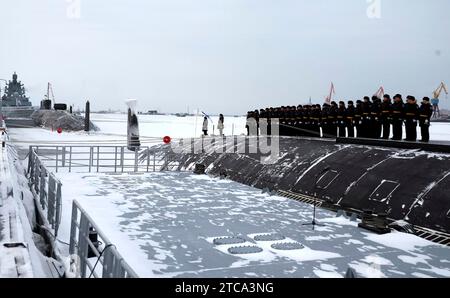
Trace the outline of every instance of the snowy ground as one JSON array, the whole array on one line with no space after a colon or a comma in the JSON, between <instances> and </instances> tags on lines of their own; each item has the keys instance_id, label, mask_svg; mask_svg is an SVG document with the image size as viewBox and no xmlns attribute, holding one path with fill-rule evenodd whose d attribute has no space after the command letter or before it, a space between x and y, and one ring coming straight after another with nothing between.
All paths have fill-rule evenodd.
<instances>
[{"instance_id":1,"label":"snowy ground","mask_svg":"<svg viewBox=\"0 0 450 298\"><path fill-rule=\"evenodd\" d=\"M259 190L227 180L194 175L189 173L174 173L163 172L137 175L67 174L61 175L64 190L63 223L60 229L60 238L66 242L69 237L69 222L72 199L79 201L138 274L143 277L342 277L350 265L361 277L450 277L450 249L414 236L395 232L384 236L376 235L356 227L357 223L342 217L338 218L331 212L318 210L317 217L324 226L317 227L315 231L301 224L311 222L312 206L284 198L262 194ZM227 249L240 246L253 246L261 252L234 255ZM218 245L213 240L221 237L232 237L243 243ZM287 250L276 247L281 243L287 243L297 249ZM274 241L264 241L256 236L271 234Z\"/></svg>"}]
</instances>

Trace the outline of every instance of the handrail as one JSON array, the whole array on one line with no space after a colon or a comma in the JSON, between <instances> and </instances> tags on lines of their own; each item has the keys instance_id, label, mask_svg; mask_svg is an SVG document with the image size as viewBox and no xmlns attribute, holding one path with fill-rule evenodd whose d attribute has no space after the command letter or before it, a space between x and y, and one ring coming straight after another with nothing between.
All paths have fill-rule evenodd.
<instances>
[{"instance_id":1,"label":"handrail","mask_svg":"<svg viewBox=\"0 0 450 298\"><path fill-rule=\"evenodd\" d=\"M34 194L34 195L39 197L39 201L41 209L39 210L43 216L47 219L48 223L54 231L55 236L57 236L61 220L62 196L62 183L53 173L49 171L39 158L36 152L30 148L28 163L28 177L30 189Z\"/></svg>"},{"instance_id":2,"label":"handrail","mask_svg":"<svg viewBox=\"0 0 450 298\"><path fill-rule=\"evenodd\" d=\"M63 145L59 146L35 145L31 145L29 151L34 150L46 167L55 169L55 173L66 169L70 173L75 167L80 171L82 167L88 172L112 172L116 173L131 172L147 172L166 169L177 166L177 164L169 164L167 156L157 158L156 153L146 154L151 151L150 146L142 146L133 151L128 150L127 146L115 145L117 146L107 145L102 145L84 146L80 145L68 146Z\"/></svg>"},{"instance_id":3,"label":"handrail","mask_svg":"<svg viewBox=\"0 0 450 298\"><path fill-rule=\"evenodd\" d=\"M70 254L76 254L79 258L79 276L83 278L94 276L95 277L100 277L96 269L96 265L100 264L102 272L101 277L106 278L121 278L125 277L132 278L137 278L138 276L125 260L112 243L105 235L89 215L75 199L72 208L71 230L70 237L70 245L69 250ZM91 231L95 233L102 243L103 249L99 249L100 246L98 241L93 242L90 236ZM90 270L89 274L86 269Z\"/></svg>"}]
</instances>

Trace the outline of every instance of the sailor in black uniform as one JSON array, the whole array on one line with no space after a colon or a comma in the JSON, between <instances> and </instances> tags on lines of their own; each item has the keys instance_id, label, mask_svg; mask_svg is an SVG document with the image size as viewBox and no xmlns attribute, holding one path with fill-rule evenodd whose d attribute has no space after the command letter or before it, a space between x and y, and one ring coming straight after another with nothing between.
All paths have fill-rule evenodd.
<instances>
[{"instance_id":1,"label":"sailor in black uniform","mask_svg":"<svg viewBox=\"0 0 450 298\"><path fill-rule=\"evenodd\" d=\"M266 116L267 126L267 135L270 136L271 134L271 126L272 110L274 109L270 108L266 108L265 112Z\"/></svg>"},{"instance_id":2,"label":"sailor in black uniform","mask_svg":"<svg viewBox=\"0 0 450 298\"><path fill-rule=\"evenodd\" d=\"M302 105L298 105L296 111L295 120L295 124L296 136L303 136L302 125L302 119L303 107Z\"/></svg>"},{"instance_id":3,"label":"sailor in black uniform","mask_svg":"<svg viewBox=\"0 0 450 298\"><path fill-rule=\"evenodd\" d=\"M312 106L311 128L313 137L320 137L320 123L321 113L321 109L320 105L316 104Z\"/></svg>"},{"instance_id":4,"label":"sailor in black uniform","mask_svg":"<svg viewBox=\"0 0 450 298\"><path fill-rule=\"evenodd\" d=\"M341 102L340 100L339 105L337 112L337 116L338 136L341 137L346 137L346 124L345 120L346 116L346 109L345 104L342 100Z\"/></svg>"},{"instance_id":5,"label":"sailor in black uniform","mask_svg":"<svg viewBox=\"0 0 450 298\"><path fill-rule=\"evenodd\" d=\"M379 139L381 135L381 131L382 125L380 120L381 112L381 101L378 97L374 96L372 97L371 116L370 115L371 123L371 135L370 137L375 139Z\"/></svg>"},{"instance_id":6,"label":"sailor in black uniform","mask_svg":"<svg viewBox=\"0 0 450 298\"><path fill-rule=\"evenodd\" d=\"M410 141L415 142L417 139L417 125L419 112L419 108L416 102L416 101L415 97L411 95L407 97L407 103L406 103L404 108L406 136L406 141Z\"/></svg>"},{"instance_id":7,"label":"sailor in black uniform","mask_svg":"<svg viewBox=\"0 0 450 298\"><path fill-rule=\"evenodd\" d=\"M401 94L398 94L394 96L394 102L392 105L392 121L393 135L392 140L402 140L403 127L404 113L404 105Z\"/></svg>"},{"instance_id":8,"label":"sailor in black uniform","mask_svg":"<svg viewBox=\"0 0 450 298\"><path fill-rule=\"evenodd\" d=\"M328 116L329 126L329 137L332 138L336 138L337 134L337 115L338 107L336 102L332 101Z\"/></svg>"},{"instance_id":9,"label":"sailor in black uniform","mask_svg":"<svg viewBox=\"0 0 450 298\"><path fill-rule=\"evenodd\" d=\"M381 114L380 116L382 127L383 132L382 137L384 139L389 139L390 133L392 106L390 95L386 94L385 94L383 98L383 101L381 105Z\"/></svg>"},{"instance_id":10,"label":"sailor in black uniform","mask_svg":"<svg viewBox=\"0 0 450 298\"><path fill-rule=\"evenodd\" d=\"M312 117L311 105L306 105L306 109L304 109L303 117L304 121L304 128L305 136L310 137L312 136L312 123L311 125Z\"/></svg>"},{"instance_id":11,"label":"sailor in black uniform","mask_svg":"<svg viewBox=\"0 0 450 298\"><path fill-rule=\"evenodd\" d=\"M357 99L355 111L354 124L356 128L356 136L357 138L361 138L363 133L362 122L363 114L362 101Z\"/></svg>"},{"instance_id":12,"label":"sailor in black uniform","mask_svg":"<svg viewBox=\"0 0 450 298\"><path fill-rule=\"evenodd\" d=\"M371 116L371 107L372 105L370 101L370 98L366 96L364 99L362 106L363 113L362 118L362 123L361 127L362 129L361 137L365 138L369 138L372 136L371 129L372 127L370 114Z\"/></svg>"},{"instance_id":13,"label":"sailor in black uniform","mask_svg":"<svg viewBox=\"0 0 450 298\"><path fill-rule=\"evenodd\" d=\"M429 132L430 122L431 116L432 118L433 111L432 107L430 103L430 99L428 97L424 97L420 107L419 110L419 124L421 128L421 142L429 142L430 137Z\"/></svg>"},{"instance_id":14,"label":"sailor in black uniform","mask_svg":"<svg viewBox=\"0 0 450 298\"><path fill-rule=\"evenodd\" d=\"M330 107L330 105L326 103L324 103L322 107L321 116L321 121L322 137L325 138L329 138L330 127L329 124L330 123L328 118Z\"/></svg>"},{"instance_id":15,"label":"sailor in black uniform","mask_svg":"<svg viewBox=\"0 0 450 298\"><path fill-rule=\"evenodd\" d=\"M286 126L287 122L286 115L286 109L283 105L280 109L279 114L280 127L279 128L281 137L286 135Z\"/></svg>"},{"instance_id":16,"label":"sailor in black uniform","mask_svg":"<svg viewBox=\"0 0 450 298\"><path fill-rule=\"evenodd\" d=\"M345 120L347 131L347 136L350 138L354 138L355 134L354 127L355 113L355 109L353 101L348 101L347 107Z\"/></svg>"}]
</instances>

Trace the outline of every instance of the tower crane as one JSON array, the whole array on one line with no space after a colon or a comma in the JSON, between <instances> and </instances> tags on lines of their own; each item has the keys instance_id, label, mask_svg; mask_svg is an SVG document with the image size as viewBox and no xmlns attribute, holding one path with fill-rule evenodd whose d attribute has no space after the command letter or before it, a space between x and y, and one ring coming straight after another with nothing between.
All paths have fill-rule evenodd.
<instances>
[{"instance_id":1,"label":"tower crane","mask_svg":"<svg viewBox=\"0 0 450 298\"><path fill-rule=\"evenodd\" d=\"M433 109L433 118L437 118L440 117L439 100L439 98L443 90L446 94L446 99L448 96L448 90L444 82L441 82L437 89L433 91L433 97L432 101Z\"/></svg>"}]
</instances>

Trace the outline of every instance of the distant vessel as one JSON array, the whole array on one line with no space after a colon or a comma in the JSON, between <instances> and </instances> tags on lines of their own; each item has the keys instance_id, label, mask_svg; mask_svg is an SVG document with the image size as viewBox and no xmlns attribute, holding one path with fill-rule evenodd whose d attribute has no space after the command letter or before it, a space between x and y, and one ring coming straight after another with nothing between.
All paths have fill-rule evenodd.
<instances>
[{"instance_id":1,"label":"distant vessel","mask_svg":"<svg viewBox=\"0 0 450 298\"><path fill-rule=\"evenodd\" d=\"M18 75L14 72L12 79L7 84L5 88L4 94L1 99L2 99L2 107L31 107L32 105L25 93L25 88L21 81L18 81Z\"/></svg>"},{"instance_id":2,"label":"distant vessel","mask_svg":"<svg viewBox=\"0 0 450 298\"><path fill-rule=\"evenodd\" d=\"M176 116L179 117L184 117L191 116L195 116L195 114L189 112L189 105L187 108L187 112L179 113L171 114Z\"/></svg>"},{"instance_id":3,"label":"distant vessel","mask_svg":"<svg viewBox=\"0 0 450 298\"><path fill-rule=\"evenodd\" d=\"M33 127L35 126L34 122L31 117L37 108L33 107L29 99L26 95L26 91L24 86L21 81L18 80L18 76L15 72L12 76L12 80L9 80L5 87L3 96L1 96L0 114L4 117L7 127Z\"/></svg>"},{"instance_id":4,"label":"distant vessel","mask_svg":"<svg viewBox=\"0 0 450 298\"><path fill-rule=\"evenodd\" d=\"M162 115L164 114L160 113L156 110L149 110L146 112L138 112L139 115Z\"/></svg>"}]
</instances>

